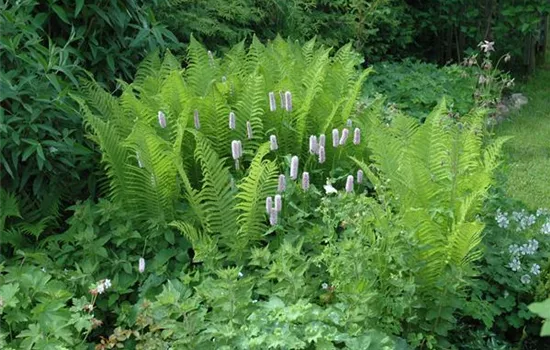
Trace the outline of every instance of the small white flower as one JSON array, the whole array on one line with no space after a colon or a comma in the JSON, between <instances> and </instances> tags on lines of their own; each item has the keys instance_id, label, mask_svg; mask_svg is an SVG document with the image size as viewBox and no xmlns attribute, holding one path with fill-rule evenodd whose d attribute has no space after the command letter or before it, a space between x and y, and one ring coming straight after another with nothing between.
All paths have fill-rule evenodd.
<instances>
[{"instance_id":1,"label":"small white flower","mask_svg":"<svg viewBox=\"0 0 550 350\"><path fill-rule=\"evenodd\" d=\"M520 251L520 249L519 245L515 244L513 244L509 246L509 250L510 254L514 255L518 255Z\"/></svg>"},{"instance_id":2,"label":"small white flower","mask_svg":"<svg viewBox=\"0 0 550 350\"><path fill-rule=\"evenodd\" d=\"M338 192L331 184L327 182L327 184L323 186L327 195L328 194L338 193Z\"/></svg>"},{"instance_id":3,"label":"small white flower","mask_svg":"<svg viewBox=\"0 0 550 350\"><path fill-rule=\"evenodd\" d=\"M516 272L520 270L521 268L521 264L520 260L516 257L514 257L510 263L508 265L512 270L512 271Z\"/></svg>"},{"instance_id":4,"label":"small white flower","mask_svg":"<svg viewBox=\"0 0 550 350\"><path fill-rule=\"evenodd\" d=\"M508 228L509 224L509 220L507 216L507 213L502 213L499 207L495 216L495 221L496 219L497 224L500 228L504 228L504 229Z\"/></svg>"},{"instance_id":5,"label":"small white flower","mask_svg":"<svg viewBox=\"0 0 550 350\"><path fill-rule=\"evenodd\" d=\"M520 281L524 284L529 284L531 282L531 278L530 275L524 274L526 275L521 276Z\"/></svg>"},{"instance_id":6,"label":"small white flower","mask_svg":"<svg viewBox=\"0 0 550 350\"><path fill-rule=\"evenodd\" d=\"M251 303L256 303L259 301L255 299L251 301L253 302Z\"/></svg>"},{"instance_id":7,"label":"small white flower","mask_svg":"<svg viewBox=\"0 0 550 350\"><path fill-rule=\"evenodd\" d=\"M145 260L142 256L141 258L140 256L138 264L138 269L139 273L143 273L145 270Z\"/></svg>"},{"instance_id":8,"label":"small white flower","mask_svg":"<svg viewBox=\"0 0 550 350\"><path fill-rule=\"evenodd\" d=\"M541 233L546 235L550 235L550 220L547 221L547 222L542 225L541 229Z\"/></svg>"},{"instance_id":9,"label":"small white flower","mask_svg":"<svg viewBox=\"0 0 550 350\"><path fill-rule=\"evenodd\" d=\"M488 53L492 51L495 51L494 46L494 42L491 42L486 40L481 42L478 45L478 47L480 47L482 51Z\"/></svg>"},{"instance_id":10,"label":"small white flower","mask_svg":"<svg viewBox=\"0 0 550 350\"><path fill-rule=\"evenodd\" d=\"M539 265L535 263L536 264L533 264L530 270L531 274L535 275L535 276L540 274L540 265Z\"/></svg>"},{"instance_id":11,"label":"small white flower","mask_svg":"<svg viewBox=\"0 0 550 350\"><path fill-rule=\"evenodd\" d=\"M241 272L239 272L238 275L239 278L241 278L245 275Z\"/></svg>"},{"instance_id":12,"label":"small white flower","mask_svg":"<svg viewBox=\"0 0 550 350\"><path fill-rule=\"evenodd\" d=\"M326 283L322 283L321 287L323 287L321 288L325 290L328 289L328 284Z\"/></svg>"},{"instance_id":13,"label":"small white flower","mask_svg":"<svg viewBox=\"0 0 550 350\"><path fill-rule=\"evenodd\" d=\"M109 279L105 279L104 282L105 289L107 289L111 287L112 285L111 280Z\"/></svg>"}]
</instances>

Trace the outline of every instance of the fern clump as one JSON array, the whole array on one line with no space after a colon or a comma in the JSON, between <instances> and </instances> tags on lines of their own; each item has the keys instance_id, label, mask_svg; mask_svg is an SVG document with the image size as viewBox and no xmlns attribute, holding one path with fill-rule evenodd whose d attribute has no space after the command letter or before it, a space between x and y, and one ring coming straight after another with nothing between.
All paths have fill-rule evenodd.
<instances>
[{"instance_id":1,"label":"fern clump","mask_svg":"<svg viewBox=\"0 0 550 350\"><path fill-rule=\"evenodd\" d=\"M276 195L278 179L283 174L289 179L300 181L306 172L308 191L311 184L321 188L328 177L342 177L357 167L347 158L351 154L362 154L366 148L357 137L347 139L343 135L353 135L355 129L363 128L363 111L357 107L361 88L370 70L359 71L360 57L347 45L337 51L317 45L313 39L303 46L278 38L264 46L255 38L248 48L242 41L220 59L192 39L189 47L186 68L182 69L179 62L169 52L161 59L157 53L151 55L142 63L133 83L124 85L120 97L114 97L92 82L85 84L79 100L84 119L92 138L100 147L108 177L108 194L142 219L169 223L175 220L182 220L201 232L195 234L189 227L175 224L194 240L206 233L211 237L226 236L222 242L234 252L242 252L247 244L260 240L268 228L269 222L263 209L266 197ZM289 158L299 159L300 174L291 173ZM343 137L331 140L331 130L341 130Z\"/></svg>"}]
</instances>

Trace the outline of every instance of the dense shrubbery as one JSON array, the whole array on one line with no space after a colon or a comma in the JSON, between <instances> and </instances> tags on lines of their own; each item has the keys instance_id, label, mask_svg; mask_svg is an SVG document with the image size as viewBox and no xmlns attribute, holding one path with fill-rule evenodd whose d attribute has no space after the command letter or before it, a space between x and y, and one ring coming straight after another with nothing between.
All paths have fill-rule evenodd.
<instances>
[{"instance_id":1,"label":"dense shrubbery","mask_svg":"<svg viewBox=\"0 0 550 350\"><path fill-rule=\"evenodd\" d=\"M147 3L128 1L95 2L54 0L47 6L34 0L2 4L0 162L2 173L0 230L0 348L5 349L164 349L168 347L196 349L396 349L419 348L460 349L501 348L544 341L536 335L548 333L548 320L540 332L540 316L545 318L550 278L550 213L542 208L532 214L493 189L501 181L493 179L504 139L493 138L487 126L503 91L513 83L492 58L493 43L483 42L479 53L470 52L462 64L442 67L410 60L399 63L380 63L364 70L365 62L399 55L414 37L409 6L400 0L270 2L245 0L204 2L181 0ZM73 204L62 217L61 201ZM132 83L126 83L143 57ZM252 33L271 40L263 45ZM192 33L214 51L202 47ZM342 46L338 51L320 44ZM188 50L182 62L176 55Z\"/></svg>"},{"instance_id":2,"label":"dense shrubbery","mask_svg":"<svg viewBox=\"0 0 550 350\"><path fill-rule=\"evenodd\" d=\"M412 42L414 35L414 26L408 8L402 0L371 0L367 1L345 0L334 1L330 0L269 1L265 0L235 0L231 1L211 0L206 1L188 0L176 0L158 4L157 14L181 40L186 42L192 33L209 48L221 49L254 34L263 40L272 39L279 35L304 42L315 36L321 42L331 46L342 46L352 41L354 49L364 55L370 61L386 60L403 54L405 48Z\"/></svg>"}]
</instances>

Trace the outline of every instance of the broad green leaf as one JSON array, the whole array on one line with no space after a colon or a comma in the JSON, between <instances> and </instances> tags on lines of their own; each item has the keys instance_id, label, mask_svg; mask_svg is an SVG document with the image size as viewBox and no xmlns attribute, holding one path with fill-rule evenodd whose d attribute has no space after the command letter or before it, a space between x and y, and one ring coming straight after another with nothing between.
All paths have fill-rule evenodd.
<instances>
[{"instance_id":1,"label":"broad green leaf","mask_svg":"<svg viewBox=\"0 0 550 350\"><path fill-rule=\"evenodd\" d=\"M76 3L74 15L75 17L78 16L78 15L82 9L84 5L84 0L75 0L75 4Z\"/></svg>"}]
</instances>

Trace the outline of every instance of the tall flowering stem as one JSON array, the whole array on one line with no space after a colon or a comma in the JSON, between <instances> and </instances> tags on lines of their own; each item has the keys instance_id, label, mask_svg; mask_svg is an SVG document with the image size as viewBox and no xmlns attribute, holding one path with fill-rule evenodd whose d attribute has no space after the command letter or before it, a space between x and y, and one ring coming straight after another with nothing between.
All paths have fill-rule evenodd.
<instances>
[{"instance_id":1,"label":"tall flowering stem","mask_svg":"<svg viewBox=\"0 0 550 350\"><path fill-rule=\"evenodd\" d=\"M296 180L298 175L298 172L299 160L297 156L293 156L291 159L290 176L292 180Z\"/></svg>"},{"instance_id":2,"label":"tall flowering stem","mask_svg":"<svg viewBox=\"0 0 550 350\"><path fill-rule=\"evenodd\" d=\"M247 137L248 139L252 139L253 137L253 133L252 126L250 121L247 121L246 125L247 129Z\"/></svg>"},{"instance_id":3,"label":"tall flowering stem","mask_svg":"<svg viewBox=\"0 0 550 350\"><path fill-rule=\"evenodd\" d=\"M281 104L281 108L285 110L286 110L286 104L285 93L281 91L279 91L280 98Z\"/></svg>"}]
</instances>

